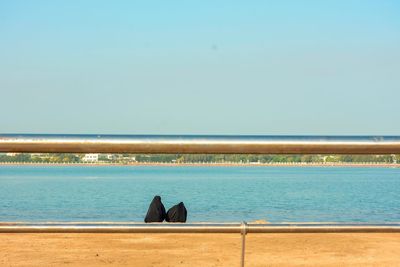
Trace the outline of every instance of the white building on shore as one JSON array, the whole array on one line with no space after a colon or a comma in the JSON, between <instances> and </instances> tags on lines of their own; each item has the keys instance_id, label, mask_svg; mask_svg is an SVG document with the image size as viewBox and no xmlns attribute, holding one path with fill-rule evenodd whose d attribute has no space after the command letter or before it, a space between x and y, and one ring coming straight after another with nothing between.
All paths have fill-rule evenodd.
<instances>
[{"instance_id":1,"label":"white building on shore","mask_svg":"<svg viewBox=\"0 0 400 267\"><path fill-rule=\"evenodd\" d=\"M99 154L95 154L91 153L89 154L85 154L83 158L82 157L82 161L87 162L98 162L99 158Z\"/></svg>"}]
</instances>

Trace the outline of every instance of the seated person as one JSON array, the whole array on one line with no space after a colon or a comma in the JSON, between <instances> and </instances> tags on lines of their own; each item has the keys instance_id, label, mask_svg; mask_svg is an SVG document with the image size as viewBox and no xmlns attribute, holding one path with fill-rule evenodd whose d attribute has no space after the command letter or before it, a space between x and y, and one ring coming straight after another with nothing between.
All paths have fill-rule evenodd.
<instances>
[{"instance_id":1,"label":"seated person","mask_svg":"<svg viewBox=\"0 0 400 267\"><path fill-rule=\"evenodd\" d=\"M144 220L146 223L157 222L163 222L166 217L166 213L165 208L162 202L161 201L161 197L159 196L155 196L150 205L145 218Z\"/></svg>"},{"instance_id":2,"label":"seated person","mask_svg":"<svg viewBox=\"0 0 400 267\"><path fill-rule=\"evenodd\" d=\"M166 221L169 222L179 222L183 223L186 222L187 218L187 211L185 207L183 202L180 202L180 203L174 206L169 209L166 215Z\"/></svg>"}]
</instances>

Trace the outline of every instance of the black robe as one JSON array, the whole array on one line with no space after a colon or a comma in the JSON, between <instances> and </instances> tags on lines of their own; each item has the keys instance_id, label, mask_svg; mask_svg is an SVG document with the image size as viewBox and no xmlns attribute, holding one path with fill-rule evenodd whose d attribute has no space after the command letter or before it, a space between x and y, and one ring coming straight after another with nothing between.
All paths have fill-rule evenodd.
<instances>
[{"instance_id":1,"label":"black robe","mask_svg":"<svg viewBox=\"0 0 400 267\"><path fill-rule=\"evenodd\" d=\"M183 202L180 202L179 204L172 207L168 210L166 217L166 221L169 222L179 222L183 223L186 222L187 218L187 211L185 207Z\"/></svg>"},{"instance_id":2,"label":"black robe","mask_svg":"<svg viewBox=\"0 0 400 267\"><path fill-rule=\"evenodd\" d=\"M157 222L161 222L165 219L166 215L165 207L164 206L161 201L161 197L159 196L155 196L150 205L145 218L144 220L146 223Z\"/></svg>"}]
</instances>

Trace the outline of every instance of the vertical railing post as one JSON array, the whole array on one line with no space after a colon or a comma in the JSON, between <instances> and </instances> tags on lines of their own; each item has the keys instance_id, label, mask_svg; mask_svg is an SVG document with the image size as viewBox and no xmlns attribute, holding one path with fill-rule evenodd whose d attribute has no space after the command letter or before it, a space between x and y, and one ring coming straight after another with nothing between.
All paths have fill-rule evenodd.
<instances>
[{"instance_id":1,"label":"vertical railing post","mask_svg":"<svg viewBox=\"0 0 400 267\"><path fill-rule=\"evenodd\" d=\"M244 267L245 265L245 239L247 232L247 228L248 226L246 222L244 220L241 225L241 239L242 243L241 248L241 265L239 266Z\"/></svg>"}]
</instances>

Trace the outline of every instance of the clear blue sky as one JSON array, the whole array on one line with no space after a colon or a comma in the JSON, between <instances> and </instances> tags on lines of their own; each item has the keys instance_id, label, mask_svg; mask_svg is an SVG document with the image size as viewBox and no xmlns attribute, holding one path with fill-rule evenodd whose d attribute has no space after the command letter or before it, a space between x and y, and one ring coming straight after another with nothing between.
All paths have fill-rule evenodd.
<instances>
[{"instance_id":1,"label":"clear blue sky","mask_svg":"<svg viewBox=\"0 0 400 267\"><path fill-rule=\"evenodd\" d=\"M210 1L25 1L0 1L0 133L93 133L116 134L384 134L400 135L400 1L393 0L359 1Z\"/></svg>"}]
</instances>

